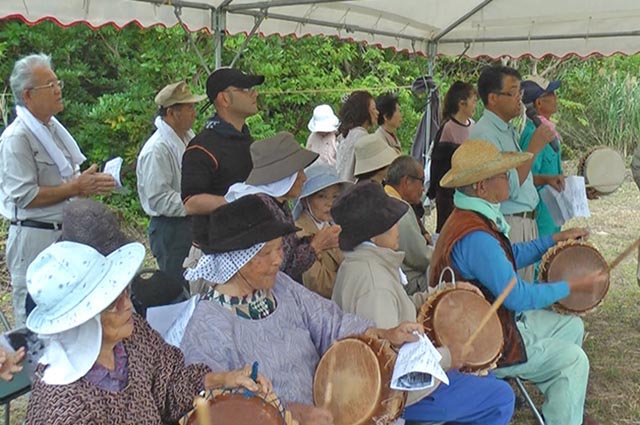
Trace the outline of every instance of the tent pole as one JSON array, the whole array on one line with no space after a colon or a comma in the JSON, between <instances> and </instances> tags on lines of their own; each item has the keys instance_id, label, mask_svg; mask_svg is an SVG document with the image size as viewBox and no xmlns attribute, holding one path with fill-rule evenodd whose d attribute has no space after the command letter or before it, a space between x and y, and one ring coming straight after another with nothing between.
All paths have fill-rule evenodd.
<instances>
[{"instance_id":1,"label":"tent pole","mask_svg":"<svg viewBox=\"0 0 640 425\"><path fill-rule=\"evenodd\" d=\"M236 62L242 54L251 38L254 36L264 19L264 15L259 17L254 17L255 21L254 25L242 44L238 49L229 67L233 68Z\"/></svg>"},{"instance_id":2,"label":"tent pole","mask_svg":"<svg viewBox=\"0 0 640 425\"><path fill-rule=\"evenodd\" d=\"M211 20L211 26L213 30L214 46L215 69L222 67L222 52L224 41L226 25L226 10L218 9L212 11Z\"/></svg>"}]
</instances>

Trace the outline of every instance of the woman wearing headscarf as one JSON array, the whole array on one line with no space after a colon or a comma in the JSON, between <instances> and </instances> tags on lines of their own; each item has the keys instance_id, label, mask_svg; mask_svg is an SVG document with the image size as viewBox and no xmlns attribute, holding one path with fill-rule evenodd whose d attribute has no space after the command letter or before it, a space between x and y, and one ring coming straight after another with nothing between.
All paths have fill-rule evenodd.
<instances>
[{"instance_id":1,"label":"woman wearing headscarf","mask_svg":"<svg viewBox=\"0 0 640 425\"><path fill-rule=\"evenodd\" d=\"M315 164L305 170L307 178L303 186L302 191L295 205L293 212L295 223L301 230L296 234L300 237L311 237L324 228L335 226L330 211L334 201L346 185L352 184L340 179L334 167L321 164ZM340 249L336 246L323 251L316 259L314 263L302 276L302 282L304 286L326 298L331 298L332 291L337 271L343 257Z\"/></svg>"},{"instance_id":2,"label":"woman wearing headscarf","mask_svg":"<svg viewBox=\"0 0 640 425\"><path fill-rule=\"evenodd\" d=\"M340 246L344 252L345 258L338 272L332 298L343 310L374 321L378 327L393 327L404 321L415 322L418 308L423 304L428 296L427 292L419 292L409 297L403 287L408 282L400 268L405 254L398 251L399 241L399 221L409 208L408 204L387 195L381 186L372 182L356 184L340 196L332 208L332 215L343 228L340 238ZM485 377L464 374L454 370L448 370L449 385L436 385L426 390L410 392L403 416L405 420L455 423L460 424L508 424L513 412L514 395L509 385L491 376ZM464 364L462 346L439 347L442 357L441 364L443 368L458 367ZM458 282L457 287L479 291L467 282ZM368 211L367 220L362 219L361 210Z\"/></svg>"},{"instance_id":3,"label":"woman wearing headscarf","mask_svg":"<svg viewBox=\"0 0 640 425\"><path fill-rule=\"evenodd\" d=\"M251 155L253 163L253 168L246 181L232 185L225 196L226 202L231 202L249 194L257 194L280 220L287 222L293 225L294 221L289 203L299 196L306 179L304 169L318 158L318 154L301 147L291 133L281 132L272 137L253 143L251 147ZM339 227L335 226L321 229L311 237L299 237L294 233L286 235L283 239L284 260L280 269L297 281L302 281L302 274L311 267L322 252L337 246Z\"/></svg>"},{"instance_id":4,"label":"woman wearing headscarf","mask_svg":"<svg viewBox=\"0 0 640 425\"><path fill-rule=\"evenodd\" d=\"M257 196L250 195L219 208L210 215L209 241L195 271L211 283L210 289L197 306L188 323L181 345L188 363L204 362L215 371L232 369L250 359L259 361L262 372L272 379L275 392L301 425L330 425L334 422L330 412L323 408L313 406L313 377L320 358L335 340L350 335L366 333L387 340L396 345L416 339L412 331L422 332L421 325L405 323L392 329L372 328L373 323L353 315L343 313L336 304L310 291L279 270L283 257L282 252L283 236L297 231L293 224L279 219Z\"/></svg>"},{"instance_id":5,"label":"woman wearing headscarf","mask_svg":"<svg viewBox=\"0 0 640 425\"><path fill-rule=\"evenodd\" d=\"M68 237L82 239L95 235L94 243L98 249L78 242L64 241L56 243L44 250L27 269L27 286L37 305L27 318L27 327L42 339L45 347L37 369L27 410L26 424L91 424L136 423L153 425L176 422L192 408L193 399L204 389L243 386L253 391L270 391L270 382L260 375L257 383L250 379L250 368L246 367L230 372L212 373L207 366L200 364L186 366L180 350L167 344L142 318L133 312L128 289L129 283L144 260L145 250L140 243L126 243L127 239L114 224L118 221L104 208L92 201L83 200L80 206L98 214L90 214L97 219L87 228L79 229L77 222L63 221ZM107 256L100 253L112 250Z\"/></svg>"}]
</instances>

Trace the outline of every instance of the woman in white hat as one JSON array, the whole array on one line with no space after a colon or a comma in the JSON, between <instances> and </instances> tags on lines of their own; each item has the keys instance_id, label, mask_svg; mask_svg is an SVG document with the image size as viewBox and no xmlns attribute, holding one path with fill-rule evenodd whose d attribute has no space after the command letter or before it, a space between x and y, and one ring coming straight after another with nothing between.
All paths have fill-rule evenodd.
<instances>
[{"instance_id":1,"label":"woman in white hat","mask_svg":"<svg viewBox=\"0 0 640 425\"><path fill-rule=\"evenodd\" d=\"M352 184L340 179L334 167L322 164L315 164L305 170L307 179L303 186L302 191L294 207L293 214L296 224L301 230L296 234L300 237L312 237L319 231L325 228L336 226L331 216L330 210L334 202L345 186ZM330 299L337 271L343 259L341 250L337 246L325 250L318 255L314 264L302 276L302 283L309 289L325 297Z\"/></svg>"},{"instance_id":2,"label":"woman in white hat","mask_svg":"<svg viewBox=\"0 0 640 425\"><path fill-rule=\"evenodd\" d=\"M306 148L311 151L319 154L318 163L335 166L336 162L336 151L337 147L336 140L336 134L339 124L339 120L333 111L330 105L324 104L314 107L313 116L308 124L308 128L311 133L307 140Z\"/></svg>"},{"instance_id":3,"label":"woman in white hat","mask_svg":"<svg viewBox=\"0 0 640 425\"><path fill-rule=\"evenodd\" d=\"M392 148L387 143L379 134L375 133L362 137L357 143L355 149L355 169L354 174L358 183L359 182L371 180L381 184L386 180L388 167L399 154Z\"/></svg>"},{"instance_id":4,"label":"woman in white hat","mask_svg":"<svg viewBox=\"0 0 640 425\"><path fill-rule=\"evenodd\" d=\"M70 241L62 241L52 245L38 255L27 271L27 286L37 305L27 319L27 327L44 341L45 348L37 369L27 411L26 424L100 424L129 423L148 424L175 423L192 408L193 398L207 388L243 386L253 391L270 391L270 382L260 375L257 383L251 380L249 367L230 372L212 373L206 365L186 365L180 350L167 344L140 316L134 314L128 291L129 283L144 260L145 248L139 243L128 243L105 256L90 246Z\"/></svg>"}]
</instances>

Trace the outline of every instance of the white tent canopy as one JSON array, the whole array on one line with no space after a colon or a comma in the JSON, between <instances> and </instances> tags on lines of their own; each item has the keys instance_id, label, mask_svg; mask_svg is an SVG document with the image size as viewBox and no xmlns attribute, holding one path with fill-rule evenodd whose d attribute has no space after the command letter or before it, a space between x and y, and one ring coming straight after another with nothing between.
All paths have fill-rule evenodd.
<instances>
[{"instance_id":1,"label":"white tent canopy","mask_svg":"<svg viewBox=\"0 0 640 425\"><path fill-rule=\"evenodd\" d=\"M111 24L121 27L132 22L144 27L155 25L173 26L181 22L191 31L206 29L216 34L225 29L231 34L256 30L265 35L275 34L300 36L320 34L428 54L500 57L506 55L514 57L554 55L560 57L573 54L583 57L594 54L610 55L615 53L632 54L640 51L640 0L362 0L121 0L1 0L0 5L0 19L11 17L34 23L46 19L52 19L64 26L82 22L94 27Z\"/></svg>"}]
</instances>

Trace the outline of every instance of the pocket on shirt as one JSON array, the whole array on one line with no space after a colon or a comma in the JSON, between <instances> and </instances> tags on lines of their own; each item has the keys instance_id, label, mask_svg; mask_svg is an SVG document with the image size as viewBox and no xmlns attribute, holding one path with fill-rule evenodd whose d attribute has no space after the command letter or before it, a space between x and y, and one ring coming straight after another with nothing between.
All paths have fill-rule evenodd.
<instances>
[{"instance_id":1,"label":"pocket on shirt","mask_svg":"<svg viewBox=\"0 0 640 425\"><path fill-rule=\"evenodd\" d=\"M60 172L56 164L46 152L38 151L34 154L37 170L37 179L39 185L48 186L56 186L62 184L62 180Z\"/></svg>"}]
</instances>

